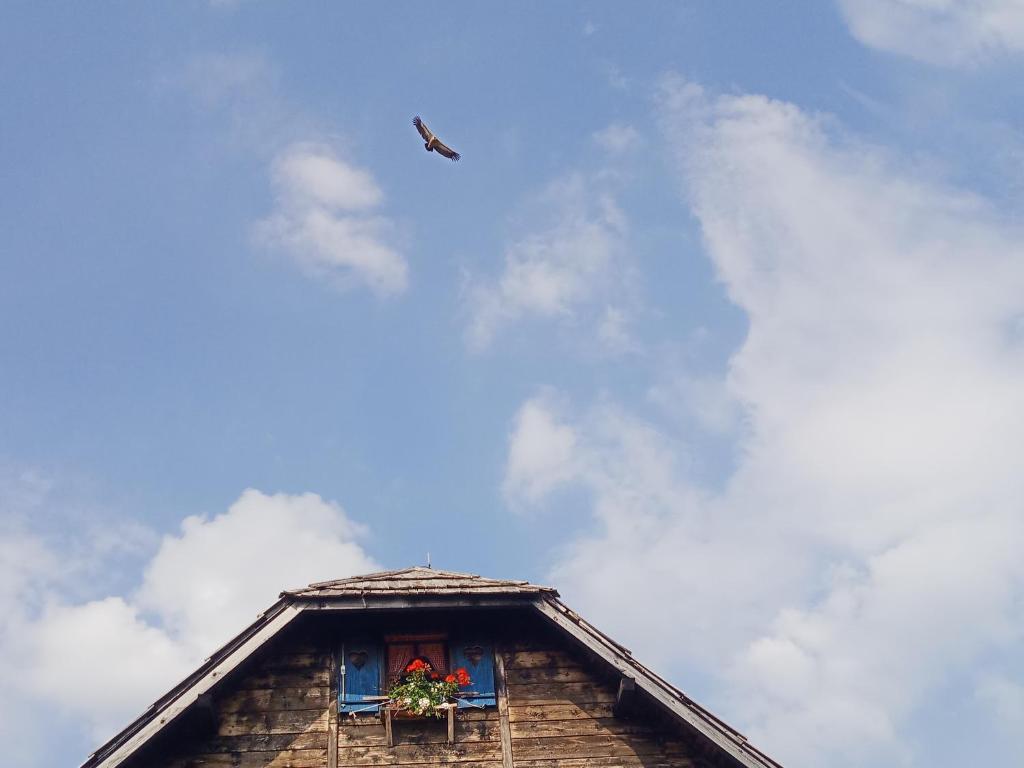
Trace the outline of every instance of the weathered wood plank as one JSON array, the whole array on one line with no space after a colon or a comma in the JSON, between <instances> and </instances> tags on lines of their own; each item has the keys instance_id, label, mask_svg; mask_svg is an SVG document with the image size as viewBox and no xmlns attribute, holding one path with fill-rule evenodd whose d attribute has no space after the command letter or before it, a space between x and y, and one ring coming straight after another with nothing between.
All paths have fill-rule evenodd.
<instances>
[{"instance_id":1,"label":"weathered wood plank","mask_svg":"<svg viewBox=\"0 0 1024 768\"><path fill-rule=\"evenodd\" d=\"M236 689L274 689L284 687L292 688L301 687L328 687L330 683L329 676L329 668L314 668L264 671L256 670L252 673L241 678L236 684Z\"/></svg>"},{"instance_id":2,"label":"weathered wood plank","mask_svg":"<svg viewBox=\"0 0 1024 768\"><path fill-rule=\"evenodd\" d=\"M514 755L509 717L509 701L506 672L504 665L504 657L502 653L496 653L494 663L494 671L496 695L496 701L498 706L501 740L501 749L503 768L514 768Z\"/></svg>"},{"instance_id":3,"label":"weathered wood plank","mask_svg":"<svg viewBox=\"0 0 1024 768\"><path fill-rule=\"evenodd\" d=\"M542 683L587 682L593 681L593 674L584 669L577 667L538 667L536 668L519 668L506 671L507 683L511 685Z\"/></svg>"},{"instance_id":4,"label":"weathered wood plank","mask_svg":"<svg viewBox=\"0 0 1024 768\"><path fill-rule=\"evenodd\" d=\"M218 701L218 709L220 713L247 711L318 709L326 710L330 699L329 687L313 687L266 689L244 689L235 692Z\"/></svg>"},{"instance_id":5,"label":"weathered wood plank","mask_svg":"<svg viewBox=\"0 0 1024 768\"><path fill-rule=\"evenodd\" d=\"M312 669L329 669L331 661L331 654L327 652L308 652L302 653L291 652L270 655L258 663L256 668L261 672L299 672Z\"/></svg>"},{"instance_id":6,"label":"weathered wood plank","mask_svg":"<svg viewBox=\"0 0 1024 768\"><path fill-rule=\"evenodd\" d=\"M394 739L397 744L417 744L444 743L447 734L434 723L401 723L394 728ZM480 720L468 721L457 719L455 723L455 741L459 743L485 741L496 741L500 739L498 720ZM358 746L385 746L386 736L383 725L378 721L373 727L346 728L343 724L339 729L339 747Z\"/></svg>"},{"instance_id":7,"label":"weathered wood plank","mask_svg":"<svg viewBox=\"0 0 1024 768\"><path fill-rule=\"evenodd\" d=\"M661 755L619 755L621 756L581 758L563 758L532 760L517 760L517 768L693 768L694 762L689 758L681 756L666 757Z\"/></svg>"},{"instance_id":8,"label":"weathered wood plank","mask_svg":"<svg viewBox=\"0 0 1024 768\"><path fill-rule=\"evenodd\" d=\"M502 654L507 672L516 669L549 668L579 668L581 664L577 656L560 649L544 649L546 650L520 651L507 651Z\"/></svg>"},{"instance_id":9,"label":"weathered wood plank","mask_svg":"<svg viewBox=\"0 0 1024 768\"><path fill-rule=\"evenodd\" d=\"M194 755L175 759L165 764L167 768L323 768L326 761L326 749L312 750L292 750L286 751L233 753Z\"/></svg>"},{"instance_id":10,"label":"weathered wood plank","mask_svg":"<svg viewBox=\"0 0 1024 768\"><path fill-rule=\"evenodd\" d=\"M683 754L684 750L682 743L669 742L663 743L659 740L628 736L614 736L597 735L567 737L563 736L544 738L521 738L514 741L517 760L545 759L559 756L579 758L604 757L627 755L660 755Z\"/></svg>"},{"instance_id":11,"label":"weathered wood plank","mask_svg":"<svg viewBox=\"0 0 1024 768\"><path fill-rule=\"evenodd\" d=\"M615 699L615 692L606 687L590 682L579 683L555 683L508 685L509 705L515 705L549 703L553 704L568 703L613 703Z\"/></svg>"},{"instance_id":12,"label":"weathered wood plank","mask_svg":"<svg viewBox=\"0 0 1024 768\"><path fill-rule=\"evenodd\" d=\"M394 747L343 747L339 749L339 765L348 766L381 765L396 765L427 762L446 763L469 761L493 761L500 760L501 752L500 744L493 742L476 742L456 743L450 746L444 742L433 744L411 745L399 743L397 738Z\"/></svg>"},{"instance_id":13,"label":"weathered wood plank","mask_svg":"<svg viewBox=\"0 0 1024 768\"><path fill-rule=\"evenodd\" d=\"M322 709L268 711L264 712L230 712L221 714L217 734L221 736L235 736L249 734L291 734L315 731L328 731L327 709Z\"/></svg>"},{"instance_id":14,"label":"weathered wood plank","mask_svg":"<svg viewBox=\"0 0 1024 768\"><path fill-rule=\"evenodd\" d=\"M613 717L609 718L530 722L518 722L510 724L513 738L564 736L607 735L611 736L628 735L654 738L657 734L657 730L645 724L624 722Z\"/></svg>"},{"instance_id":15,"label":"weathered wood plank","mask_svg":"<svg viewBox=\"0 0 1024 768\"><path fill-rule=\"evenodd\" d=\"M338 709L339 705L338 700L339 696L338 683L338 671L337 652L330 654L329 661L329 674L330 682L329 691L330 699L328 707L328 757L327 768L337 768L338 762L338 744L339 740Z\"/></svg>"},{"instance_id":16,"label":"weathered wood plank","mask_svg":"<svg viewBox=\"0 0 1024 768\"><path fill-rule=\"evenodd\" d=\"M326 730L293 734L250 734L227 736L218 736L205 739L193 751L204 754L259 752L307 750L313 749L326 750L328 745L328 735Z\"/></svg>"},{"instance_id":17,"label":"weathered wood plank","mask_svg":"<svg viewBox=\"0 0 1024 768\"><path fill-rule=\"evenodd\" d=\"M376 714L362 714L355 717L345 716L339 716L339 725L341 729L365 727L370 728L380 728L381 718ZM498 721L498 711L494 707L485 709L471 708L460 710L457 714L457 721L465 722L474 721ZM419 723L428 723L433 721L406 720L406 723L413 726Z\"/></svg>"},{"instance_id":18,"label":"weathered wood plank","mask_svg":"<svg viewBox=\"0 0 1024 768\"><path fill-rule=\"evenodd\" d=\"M592 703L588 704L538 704L516 705L510 706L510 722L529 721L543 721L576 720L592 718L609 718L613 716L613 705L609 703Z\"/></svg>"}]
</instances>

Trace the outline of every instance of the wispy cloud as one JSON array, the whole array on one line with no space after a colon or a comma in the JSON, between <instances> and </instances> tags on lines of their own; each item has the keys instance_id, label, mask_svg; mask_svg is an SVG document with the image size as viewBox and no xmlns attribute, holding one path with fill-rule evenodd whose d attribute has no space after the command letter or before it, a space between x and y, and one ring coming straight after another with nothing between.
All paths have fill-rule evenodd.
<instances>
[{"instance_id":1,"label":"wispy cloud","mask_svg":"<svg viewBox=\"0 0 1024 768\"><path fill-rule=\"evenodd\" d=\"M639 131L631 125L619 123L614 123L593 134L592 139L599 147L612 154L620 154L638 146L641 140Z\"/></svg>"},{"instance_id":2,"label":"wispy cloud","mask_svg":"<svg viewBox=\"0 0 1024 768\"><path fill-rule=\"evenodd\" d=\"M578 174L573 174L550 185L537 200L537 229L526 233L506 248L502 273L494 280L472 278L467 289L469 324L466 340L474 350L486 348L503 327L527 317L580 321L595 328L607 305L623 298L623 276L625 269L627 223L609 188L598 179ZM623 331L620 317L618 331Z\"/></svg>"},{"instance_id":3,"label":"wispy cloud","mask_svg":"<svg viewBox=\"0 0 1024 768\"><path fill-rule=\"evenodd\" d=\"M408 281L408 265L393 243L394 233L390 219L372 213L381 203L383 195L371 173L340 159L326 144L296 143L284 150L273 163L272 179L276 195L276 210L257 225L256 232L260 241L285 253L308 275L343 290L362 283L381 298L405 292Z\"/></svg>"},{"instance_id":4,"label":"wispy cloud","mask_svg":"<svg viewBox=\"0 0 1024 768\"><path fill-rule=\"evenodd\" d=\"M180 76L180 84L207 106L211 107L223 105L225 101L232 99L251 99L254 94L267 95L273 92L277 82L277 73L264 56L252 53L209 53L195 55L187 61Z\"/></svg>"}]
</instances>

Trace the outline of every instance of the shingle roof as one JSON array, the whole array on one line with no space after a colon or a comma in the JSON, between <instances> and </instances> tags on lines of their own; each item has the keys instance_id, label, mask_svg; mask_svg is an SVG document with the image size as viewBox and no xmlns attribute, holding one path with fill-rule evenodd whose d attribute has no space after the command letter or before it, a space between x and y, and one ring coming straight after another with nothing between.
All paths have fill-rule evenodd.
<instances>
[{"instance_id":1,"label":"shingle roof","mask_svg":"<svg viewBox=\"0 0 1024 768\"><path fill-rule=\"evenodd\" d=\"M557 596L557 591L550 587L532 584L526 581L492 579L473 574L453 572L418 566L404 569L380 572L348 578L315 583L303 588L282 592L281 597L317 598L380 595L394 596L401 595L445 596L466 595L516 595L531 596L545 594Z\"/></svg>"}]
</instances>

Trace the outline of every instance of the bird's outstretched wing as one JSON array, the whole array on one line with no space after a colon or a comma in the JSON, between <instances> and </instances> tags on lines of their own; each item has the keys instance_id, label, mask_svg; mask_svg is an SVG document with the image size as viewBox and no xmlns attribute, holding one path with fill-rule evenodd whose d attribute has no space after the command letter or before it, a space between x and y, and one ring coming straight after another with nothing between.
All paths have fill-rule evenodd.
<instances>
[{"instance_id":1,"label":"bird's outstretched wing","mask_svg":"<svg viewBox=\"0 0 1024 768\"><path fill-rule=\"evenodd\" d=\"M426 125L418 115L413 120L414 125L426 143L430 145L430 148L443 156L452 160L457 161L461 159L461 155L440 141Z\"/></svg>"},{"instance_id":2,"label":"bird's outstretched wing","mask_svg":"<svg viewBox=\"0 0 1024 768\"><path fill-rule=\"evenodd\" d=\"M413 124L426 142L429 142L434 135L418 115L413 120Z\"/></svg>"},{"instance_id":3,"label":"bird's outstretched wing","mask_svg":"<svg viewBox=\"0 0 1024 768\"><path fill-rule=\"evenodd\" d=\"M439 140L435 140L433 147L435 151L455 162L459 161L461 159L461 155L444 144Z\"/></svg>"}]
</instances>

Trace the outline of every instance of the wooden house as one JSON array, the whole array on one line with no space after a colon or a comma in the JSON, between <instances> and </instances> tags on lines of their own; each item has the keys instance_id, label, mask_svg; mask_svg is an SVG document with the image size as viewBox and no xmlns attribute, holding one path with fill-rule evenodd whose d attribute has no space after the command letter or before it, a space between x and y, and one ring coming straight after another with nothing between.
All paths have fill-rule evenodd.
<instances>
[{"instance_id":1,"label":"wooden house","mask_svg":"<svg viewBox=\"0 0 1024 768\"><path fill-rule=\"evenodd\" d=\"M451 764L452 768L710 767L714 766L779 767L737 732L638 661L624 648L562 603L553 588L419 567L321 583L282 593L279 600L196 670L86 760L82 768L340 768L344 766L400 766L416 768ZM400 702L388 701L388 692L413 659L422 659L441 675L463 666L472 678L471 690L451 700L441 717L402 717Z\"/></svg>"}]
</instances>

